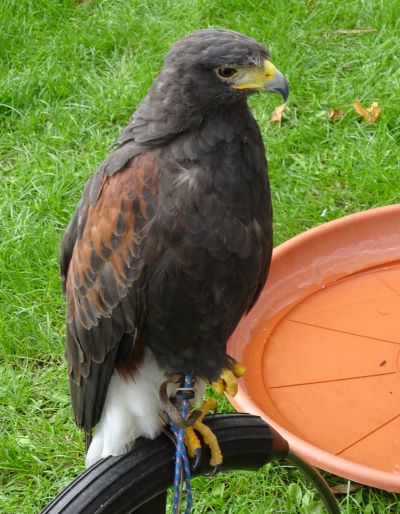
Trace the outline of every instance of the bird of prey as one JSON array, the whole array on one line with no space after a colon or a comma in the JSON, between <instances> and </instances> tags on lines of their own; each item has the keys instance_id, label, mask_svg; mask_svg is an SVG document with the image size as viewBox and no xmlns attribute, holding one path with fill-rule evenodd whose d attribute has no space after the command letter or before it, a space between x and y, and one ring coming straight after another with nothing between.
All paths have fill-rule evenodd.
<instances>
[{"instance_id":1,"label":"bird of prey","mask_svg":"<svg viewBox=\"0 0 400 514\"><path fill-rule=\"evenodd\" d=\"M163 68L119 137L112 152L90 178L64 236L61 249L61 276L67 303L66 346L72 404L76 422L88 434L95 430L86 458L88 466L103 457L125 453L139 436L152 438L160 434L167 413L171 411L179 376L192 375L197 399L201 399L205 383L214 381L218 387L234 394L235 378L242 373L240 367L226 352L227 341L243 315L251 309L266 281L272 249L272 213L266 159L260 130L247 105L249 95L261 91L280 92L286 101L288 94L288 82L270 61L267 50L254 40L239 33L220 29L202 29L174 43L165 59Z\"/></svg>"}]
</instances>

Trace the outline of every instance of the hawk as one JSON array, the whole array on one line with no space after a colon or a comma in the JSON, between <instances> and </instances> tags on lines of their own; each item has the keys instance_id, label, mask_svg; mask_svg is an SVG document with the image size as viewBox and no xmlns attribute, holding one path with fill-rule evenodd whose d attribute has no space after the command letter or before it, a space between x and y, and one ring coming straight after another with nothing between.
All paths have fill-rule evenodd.
<instances>
[{"instance_id":1,"label":"hawk","mask_svg":"<svg viewBox=\"0 0 400 514\"><path fill-rule=\"evenodd\" d=\"M259 128L247 105L249 95L261 91L280 93L286 101L289 83L270 61L267 50L253 39L229 30L205 29L193 33L175 43L165 57L164 66L118 139L113 150L87 182L82 197L66 230L61 247L61 277L67 304L66 347L72 404L76 422L88 435L96 428L85 459L88 466L103 457L125 453L139 435L152 438L158 435L171 408L179 377L187 373L192 375L197 398L201 400L206 382L213 382L234 394L235 378L244 371L226 352L227 341L243 315L251 309L266 281L272 250L272 210L264 147Z\"/></svg>"}]
</instances>

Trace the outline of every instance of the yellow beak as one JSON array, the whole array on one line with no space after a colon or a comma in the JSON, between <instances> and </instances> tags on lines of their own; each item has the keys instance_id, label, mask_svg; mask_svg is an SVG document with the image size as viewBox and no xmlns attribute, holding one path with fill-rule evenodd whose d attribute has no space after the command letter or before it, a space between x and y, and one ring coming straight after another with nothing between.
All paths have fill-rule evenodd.
<instances>
[{"instance_id":1,"label":"yellow beak","mask_svg":"<svg viewBox=\"0 0 400 514\"><path fill-rule=\"evenodd\" d=\"M286 101L289 95L289 85L286 78L269 60L265 60L262 68L247 68L241 76L238 82L232 85L235 89L248 89L265 90L274 93L280 93L283 97L284 101Z\"/></svg>"}]
</instances>

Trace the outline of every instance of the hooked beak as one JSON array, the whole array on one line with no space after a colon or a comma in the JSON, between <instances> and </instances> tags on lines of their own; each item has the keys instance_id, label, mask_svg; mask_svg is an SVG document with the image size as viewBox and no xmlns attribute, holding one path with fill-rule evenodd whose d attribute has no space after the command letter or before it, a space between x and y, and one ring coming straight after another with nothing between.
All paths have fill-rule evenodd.
<instances>
[{"instance_id":1,"label":"hooked beak","mask_svg":"<svg viewBox=\"0 0 400 514\"><path fill-rule=\"evenodd\" d=\"M289 85L285 76L268 60L264 60L263 65L259 67L253 67L243 68L239 74L238 78L233 82L232 87L242 90L246 89L262 91L263 90L274 93L279 93L282 95L285 103L289 95Z\"/></svg>"},{"instance_id":2,"label":"hooked beak","mask_svg":"<svg viewBox=\"0 0 400 514\"><path fill-rule=\"evenodd\" d=\"M286 102L288 98L289 94L289 84L286 78L271 62L266 60L264 63L264 68L266 73L267 79L264 84L264 89L269 92L274 93L278 93L282 95L284 102Z\"/></svg>"}]
</instances>

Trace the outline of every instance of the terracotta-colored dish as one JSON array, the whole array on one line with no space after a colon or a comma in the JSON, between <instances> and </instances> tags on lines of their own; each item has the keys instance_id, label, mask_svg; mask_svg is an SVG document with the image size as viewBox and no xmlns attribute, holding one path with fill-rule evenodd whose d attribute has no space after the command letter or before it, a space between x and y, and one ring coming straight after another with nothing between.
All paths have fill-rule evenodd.
<instances>
[{"instance_id":1,"label":"terracotta-colored dish","mask_svg":"<svg viewBox=\"0 0 400 514\"><path fill-rule=\"evenodd\" d=\"M400 204L355 214L323 225L289 240L275 249L269 279L260 299L249 315L242 320L229 343L229 353L246 365L247 371L241 382L238 395L231 401L238 410L260 415L285 437L293 450L318 467L363 484L400 492Z\"/></svg>"}]
</instances>

